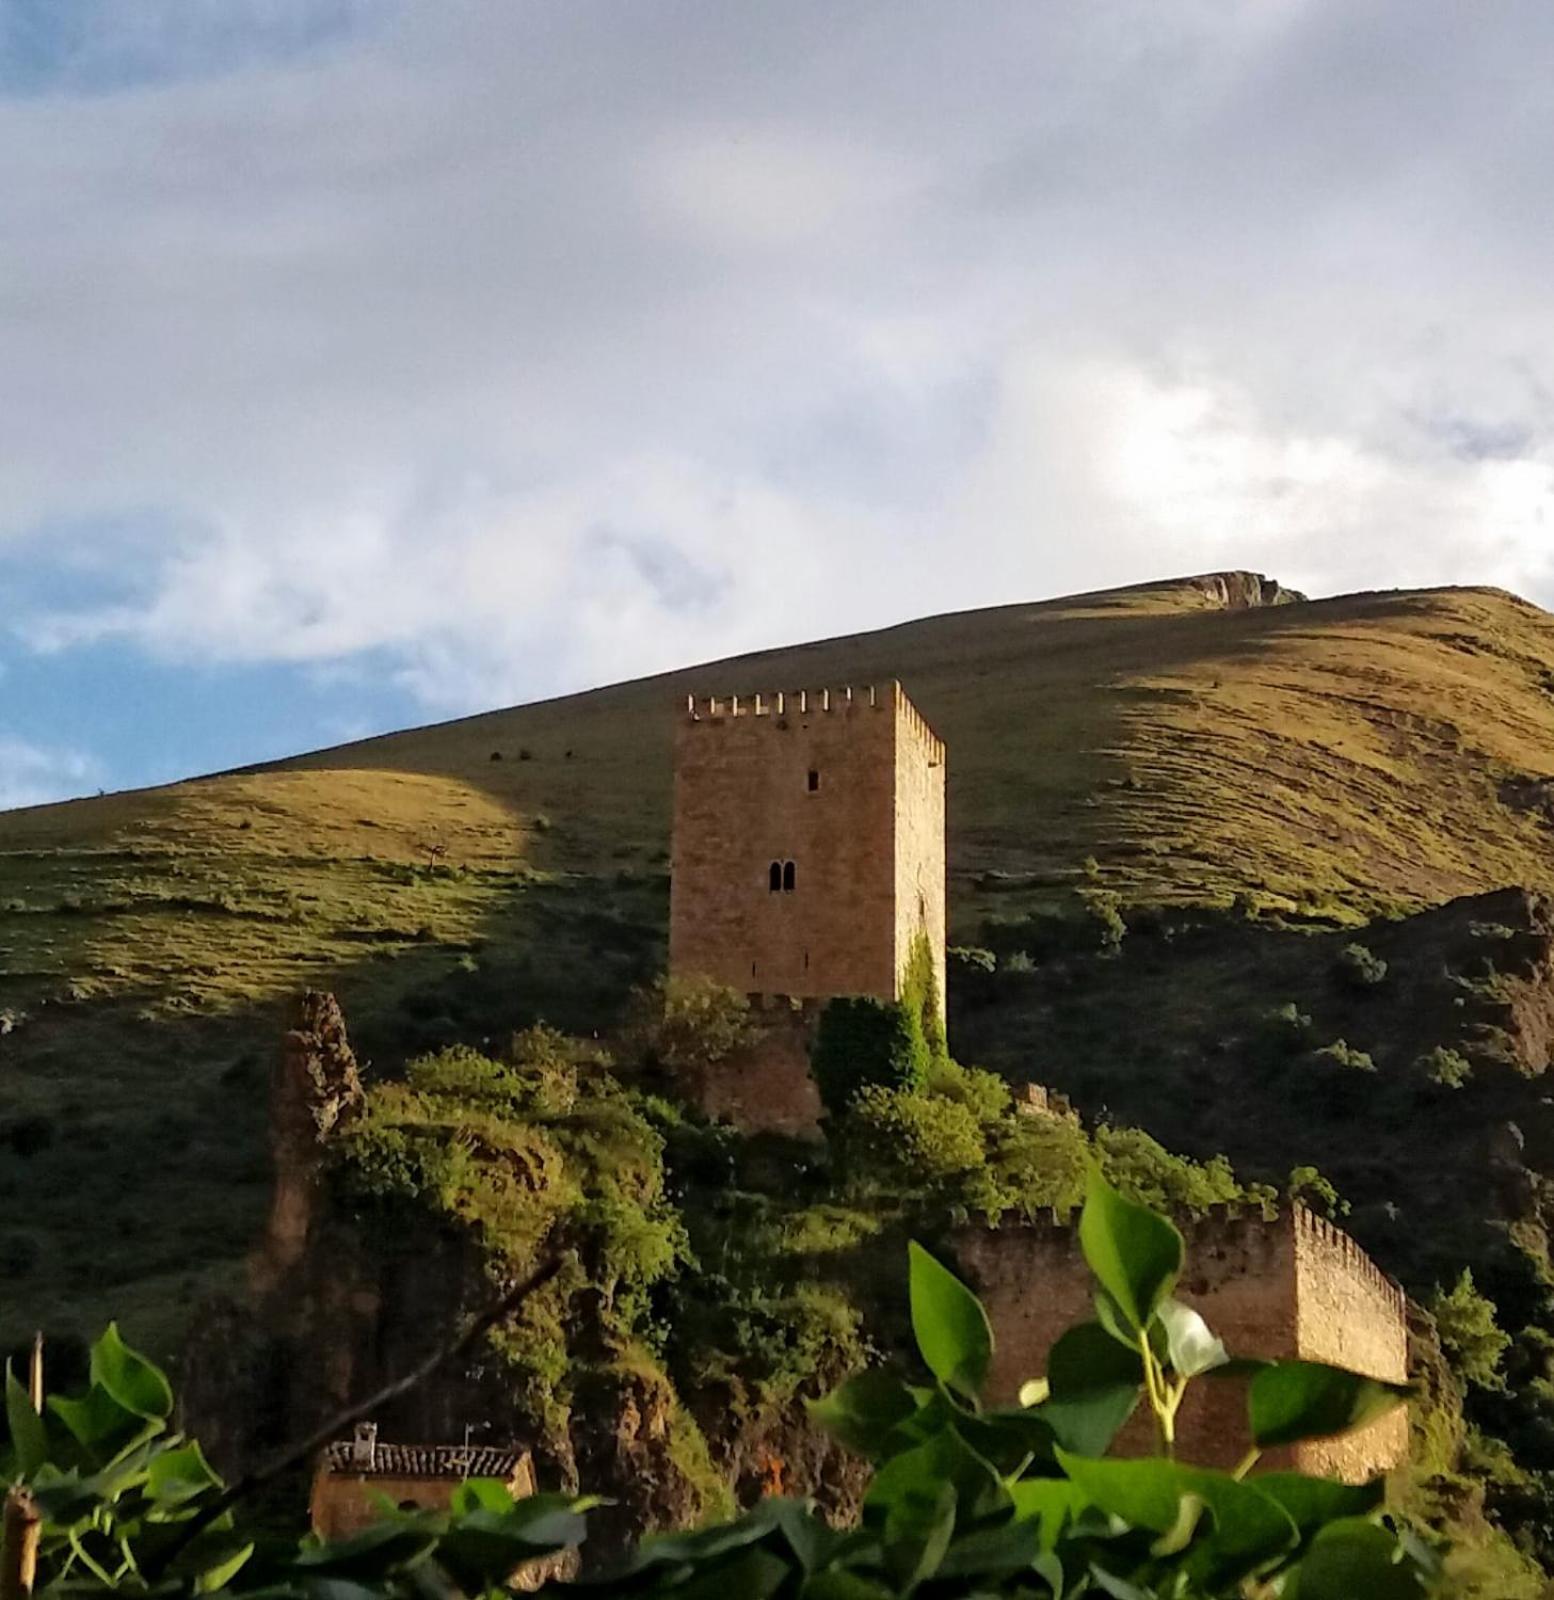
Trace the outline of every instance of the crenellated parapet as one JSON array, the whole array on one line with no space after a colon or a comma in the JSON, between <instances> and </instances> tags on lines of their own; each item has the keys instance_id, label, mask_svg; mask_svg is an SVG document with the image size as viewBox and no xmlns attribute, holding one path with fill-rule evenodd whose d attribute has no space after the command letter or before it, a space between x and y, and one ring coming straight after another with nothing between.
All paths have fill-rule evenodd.
<instances>
[{"instance_id":1,"label":"crenellated parapet","mask_svg":"<svg viewBox=\"0 0 1554 1600\"><path fill-rule=\"evenodd\" d=\"M1292 1208L1298 1246L1312 1264L1319 1264L1331 1271L1349 1274L1381 1302L1395 1308L1400 1319L1406 1312L1406 1294L1400 1284L1383 1271L1349 1234L1328 1219L1299 1205Z\"/></svg>"},{"instance_id":2,"label":"crenellated parapet","mask_svg":"<svg viewBox=\"0 0 1554 1600\"><path fill-rule=\"evenodd\" d=\"M883 685L875 684L722 694L687 694L684 703L684 721L716 727L743 718L785 721L789 718L892 711L909 732L929 748L932 759L942 763L945 751L942 741L903 690L899 681L891 680Z\"/></svg>"},{"instance_id":3,"label":"crenellated parapet","mask_svg":"<svg viewBox=\"0 0 1554 1600\"><path fill-rule=\"evenodd\" d=\"M1325 1361L1392 1382L1408 1376L1405 1294L1341 1228L1296 1204L1270 1216L1260 1208L1222 1205L1183 1225L1187 1261L1175 1294L1201 1313L1235 1356ZM1025 1379L1042 1374L1050 1347L1069 1326L1092 1319L1094 1286L1077 1238L1077 1213L1008 1214L990 1228L962 1228L951 1242L955 1263L983 1298L995 1331L995 1352L990 1384L994 1400L1013 1399ZM1406 1420L1400 1411L1349 1437L1308 1442L1268 1463L1334 1474L1356 1482L1398 1463L1406 1450ZM1233 1466L1247 1451L1244 1398L1232 1382L1198 1385L1185 1420L1194 1460Z\"/></svg>"}]
</instances>

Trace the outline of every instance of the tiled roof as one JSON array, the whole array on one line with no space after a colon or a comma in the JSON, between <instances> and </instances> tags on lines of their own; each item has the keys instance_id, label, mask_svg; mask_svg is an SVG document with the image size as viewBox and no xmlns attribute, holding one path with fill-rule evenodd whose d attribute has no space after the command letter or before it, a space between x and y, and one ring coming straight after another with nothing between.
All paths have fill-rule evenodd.
<instances>
[{"instance_id":1,"label":"tiled roof","mask_svg":"<svg viewBox=\"0 0 1554 1600\"><path fill-rule=\"evenodd\" d=\"M372 1448L370 1467L356 1461L356 1446L352 1440L339 1440L325 1447L321 1465L331 1474L417 1478L493 1478L509 1481L529 1453L518 1445L509 1447L376 1443Z\"/></svg>"}]
</instances>

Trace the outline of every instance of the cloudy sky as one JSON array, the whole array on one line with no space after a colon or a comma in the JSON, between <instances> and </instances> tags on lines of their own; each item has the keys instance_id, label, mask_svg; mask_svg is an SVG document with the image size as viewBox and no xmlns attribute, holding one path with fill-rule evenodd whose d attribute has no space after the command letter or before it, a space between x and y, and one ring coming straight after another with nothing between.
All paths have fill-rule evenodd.
<instances>
[{"instance_id":1,"label":"cloudy sky","mask_svg":"<svg viewBox=\"0 0 1554 1600\"><path fill-rule=\"evenodd\" d=\"M1230 565L1316 591L1490 581L1554 605L1554 10L1543 0L1071 0L0 0L0 804L161 779L733 652L940 611Z\"/></svg>"}]
</instances>

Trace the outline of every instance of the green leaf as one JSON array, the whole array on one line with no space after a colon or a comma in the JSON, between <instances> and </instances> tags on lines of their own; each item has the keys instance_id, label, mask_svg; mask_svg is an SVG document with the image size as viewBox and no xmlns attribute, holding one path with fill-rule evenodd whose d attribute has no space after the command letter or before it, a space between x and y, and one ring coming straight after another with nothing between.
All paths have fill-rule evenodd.
<instances>
[{"instance_id":1,"label":"green leaf","mask_svg":"<svg viewBox=\"0 0 1554 1600\"><path fill-rule=\"evenodd\" d=\"M158 1367L123 1343L115 1323L111 1322L91 1349L90 1374L93 1383L100 1386L125 1410L141 1418L165 1420L172 1415L174 1401L170 1383Z\"/></svg>"},{"instance_id":2,"label":"green leaf","mask_svg":"<svg viewBox=\"0 0 1554 1600\"><path fill-rule=\"evenodd\" d=\"M48 1459L46 1429L42 1417L34 1410L27 1390L15 1376L8 1361L5 1372L6 1414L17 1468L22 1479L30 1479Z\"/></svg>"},{"instance_id":3,"label":"green leaf","mask_svg":"<svg viewBox=\"0 0 1554 1600\"><path fill-rule=\"evenodd\" d=\"M80 1399L69 1399L59 1395L50 1395L46 1403L49 1411L57 1417L81 1447L89 1462L100 1465L111 1461L161 1432L165 1425L159 1420L148 1420L124 1408L101 1385L95 1385Z\"/></svg>"},{"instance_id":4,"label":"green leaf","mask_svg":"<svg viewBox=\"0 0 1554 1600\"><path fill-rule=\"evenodd\" d=\"M151 1458L147 1465L147 1493L152 1500L163 1505L181 1503L212 1489L220 1489L222 1481L205 1459L197 1442L191 1442L178 1448L162 1451Z\"/></svg>"},{"instance_id":5,"label":"green leaf","mask_svg":"<svg viewBox=\"0 0 1554 1600\"><path fill-rule=\"evenodd\" d=\"M815 1512L807 1501L774 1497L769 1503L775 1508L782 1532L793 1554L805 1573L814 1573L824 1568L844 1536L828 1526Z\"/></svg>"},{"instance_id":6,"label":"green leaf","mask_svg":"<svg viewBox=\"0 0 1554 1600\"><path fill-rule=\"evenodd\" d=\"M1064 1448L1080 1456L1097 1457L1104 1454L1137 1405L1143 1382L1143 1369L1139 1351L1122 1346L1097 1322L1073 1326L1055 1343L1050 1354L1048 1379L1052 1396L1037 1412L1049 1425Z\"/></svg>"},{"instance_id":7,"label":"green leaf","mask_svg":"<svg viewBox=\"0 0 1554 1600\"><path fill-rule=\"evenodd\" d=\"M1166 1332L1167 1350L1171 1365L1181 1377L1196 1376L1228 1363L1229 1357L1224 1345L1211 1331L1201 1315L1193 1309L1172 1298L1167 1298L1157 1307L1156 1315Z\"/></svg>"},{"instance_id":8,"label":"green leaf","mask_svg":"<svg viewBox=\"0 0 1554 1600\"><path fill-rule=\"evenodd\" d=\"M1183 1466L1160 1457L1131 1460L1087 1460L1059 1451L1059 1460L1071 1479L1097 1507L1131 1525L1160 1535L1152 1550L1160 1557L1192 1549L1185 1567L1205 1593L1220 1593L1224 1587L1295 1547L1298 1535L1294 1522L1281 1506L1250 1483L1238 1481L1227 1474ZM1206 1529L1201 1516L1206 1509L1211 1523Z\"/></svg>"},{"instance_id":9,"label":"green leaf","mask_svg":"<svg viewBox=\"0 0 1554 1600\"><path fill-rule=\"evenodd\" d=\"M1255 1481L1257 1489L1281 1506L1304 1539L1331 1522L1346 1518L1363 1518L1380 1507L1385 1500L1385 1481L1379 1478L1368 1484L1352 1485L1296 1473L1266 1473L1258 1475Z\"/></svg>"},{"instance_id":10,"label":"green leaf","mask_svg":"<svg viewBox=\"0 0 1554 1600\"><path fill-rule=\"evenodd\" d=\"M1213 1521L1212 1534L1199 1540L1188 1567L1206 1591L1216 1592L1296 1549L1299 1539L1296 1524L1280 1503L1263 1492L1261 1484L1238 1480L1223 1472L1178 1466L1178 1474L1184 1493L1198 1498L1207 1507Z\"/></svg>"},{"instance_id":11,"label":"green leaf","mask_svg":"<svg viewBox=\"0 0 1554 1600\"><path fill-rule=\"evenodd\" d=\"M1287 1600L1420 1600L1428 1592L1423 1572L1393 1534L1376 1523L1359 1519L1346 1519L1331 1524L1318 1534L1284 1592Z\"/></svg>"},{"instance_id":12,"label":"green leaf","mask_svg":"<svg viewBox=\"0 0 1554 1600\"><path fill-rule=\"evenodd\" d=\"M998 1579L1029 1569L1041 1552L1039 1525L1031 1519L978 1530L953 1541L940 1562L936 1574L939 1579L960 1578Z\"/></svg>"},{"instance_id":13,"label":"green leaf","mask_svg":"<svg viewBox=\"0 0 1554 1600\"><path fill-rule=\"evenodd\" d=\"M1038 1529L1042 1549L1054 1550L1068 1525L1092 1503L1078 1484L1066 1478L1032 1478L1009 1485L1016 1521L1034 1521Z\"/></svg>"},{"instance_id":14,"label":"green leaf","mask_svg":"<svg viewBox=\"0 0 1554 1600\"><path fill-rule=\"evenodd\" d=\"M956 1491L959 1507L967 1518L976 1518L1003 1509L1011 1503L1008 1490L994 1467L962 1438L954 1427L945 1427L922 1445L894 1456L877 1471L864 1500L865 1515L879 1522L898 1500L933 1501L941 1484L948 1483Z\"/></svg>"},{"instance_id":15,"label":"green leaf","mask_svg":"<svg viewBox=\"0 0 1554 1600\"><path fill-rule=\"evenodd\" d=\"M213 1593L223 1588L247 1562L255 1547L252 1535L225 1529L205 1529L173 1559L170 1571L193 1581L197 1593Z\"/></svg>"},{"instance_id":16,"label":"green leaf","mask_svg":"<svg viewBox=\"0 0 1554 1600\"><path fill-rule=\"evenodd\" d=\"M800 1600L895 1600L896 1591L859 1574L836 1568L829 1568L807 1577L800 1591Z\"/></svg>"},{"instance_id":17,"label":"green leaf","mask_svg":"<svg viewBox=\"0 0 1554 1600\"><path fill-rule=\"evenodd\" d=\"M1090 1268L1133 1331L1145 1330L1158 1304L1170 1293L1180 1273L1184 1251L1182 1236L1166 1218L1124 1199L1097 1171L1091 1171L1079 1229L1080 1244Z\"/></svg>"},{"instance_id":18,"label":"green leaf","mask_svg":"<svg viewBox=\"0 0 1554 1600\"><path fill-rule=\"evenodd\" d=\"M911 1319L917 1343L926 1365L943 1384L974 1400L979 1395L991 1360L993 1345L992 1329L980 1301L958 1279L915 1241L909 1244L909 1276Z\"/></svg>"},{"instance_id":19,"label":"green leaf","mask_svg":"<svg viewBox=\"0 0 1554 1600\"><path fill-rule=\"evenodd\" d=\"M402 1522L378 1521L350 1538L303 1550L293 1558L293 1566L307 1573L361 1583L370 1583L397 1569L413 1564L427 1555L437 1545L437 1535L429 1530Z\"/></svg>"},{"instance_id":20,"label":"green leaf","mask_svg":"<svg viewBox=\"0 0 1554 1600\"><path fill-rule=\"evenodd\" d=\"M510 1513L514 1506L513 1497L505 1484L498 1479L486 1478L470 1478L459 1484L450 1499L450 1511L456 1518L479 1511Z\"/></svg>"},{"instance_id":21,"label":"green leaf","mask_svg":"<svg viewBox=\"0 0 1554 1600\"><path fill-rule=\"evenodd\" d=\"M734 1521L688 1532L655 1534L642 1539L625 1565L624 1573L634 1574L650 1567L685 1563L704 1564L738 1548L760 1541L780 1525L779 1501L765 1499Z\"/></svg>"},{"instance_id":22,"label":"green leaf","mask_svg":"<svg viewBox=\"0 0 1554 1600\"><path fill-rule=\"evenodd\" d=\"M770 1600L788 1580L792 1570L787 1561L773 1551L753 1547L714 1569L699 1573L672 1591L678 1600L732 1600L736 1596L741 1600Z\"/></svg>"},{"instance_id":23,"label":"green leaf","mask_svg":"<svg viewBox=\"0 0 1554 1600\"><path fill-rule=\"evenodd\" d=\"M886 1568L905 1594L936 1573L952 1541L956 1521L957 1495L952 1483L941 1481L910 1492L897 1494L889 1504L883 1535L883 1555Z\"/></svg>"},{"instance_id":24,"label":"green leaf","mask_svg":"<svg viewBox=\"0 0 1554 1600\"><path fill-rule=\"evenodd\" d=\"M1051 1463L1057 1435L1046 1417L1036 1410L1024 1408L989 1411L974 1416L962 1414L953 1421L955 1429L975 1451L1006 1476L1021 1470L1032 1459Z\"/></svg>"},{"instance_id":25,"label":"green leaf","mask_svg":"<svg viewBox=\"0 0 1554 1600\"><path fill-rule=\"evenodd\" d=\"M1144 1458L1132 1460L1099 1460L1080 1457L1060 1449L1057 1457L1068 1477L1094 1505L1132 1525L1159 1534L1168 1534L1177 1526L1182 1488L1176 1464L1162 1458Z\"/></svg>"},{"instance_id":26,"label":"green leaf","mask_svg":"<svg viewBox=\"0 0 1554 1600\"><path fill-rule=\"evenodd\" d=\"M809 1416L843 1445L870 1460L879 1460L886 1451L890 1435L920 1408L907 1386L883 1370L873 1369L854 1376L822 1400L808 1403Z\"/></svg>"},{"instance_id":27,"label":"green leaf","mask_svg":"<svg viewBox=\"0 0 1554 1600\"><path fill-rule=\"evenodd\" d=\"M1392 1384L1324 1364L1299 1361L1277 1361L1255 1373L1248 1388L1249 1417L1254 1442L1262 1448L1340 1433L1364 1425L1395 1408L1412 1392L1407 1386Z\"/></svg>"}]
</instances>

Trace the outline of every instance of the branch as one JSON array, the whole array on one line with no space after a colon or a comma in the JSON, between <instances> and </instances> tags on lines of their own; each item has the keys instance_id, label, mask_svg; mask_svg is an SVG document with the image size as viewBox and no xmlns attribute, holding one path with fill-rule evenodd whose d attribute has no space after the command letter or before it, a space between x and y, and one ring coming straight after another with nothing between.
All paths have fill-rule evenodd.
<instances>
[{"instance_id":1,"label":"branch","mask_svg":"<svg viewBox=\"0 0 1554 1600\"><path fill-rule=\"evenodd\" d=\"M180 1528L179 1536L142 1569L147 1582L155 1582L198 1535L236 1505L297 1466L304 1464L314 1452L378 1409L417 1386L444 1365L466 1352L491 1328L551 1282L560 1271L564 1260L556 1256L474 1319L455 1340L439 1348L414 1367L359 1402L339 1412L305 1438L286 1447L272 1459L237 1480Z\"/></svg>"}]
</instances>

